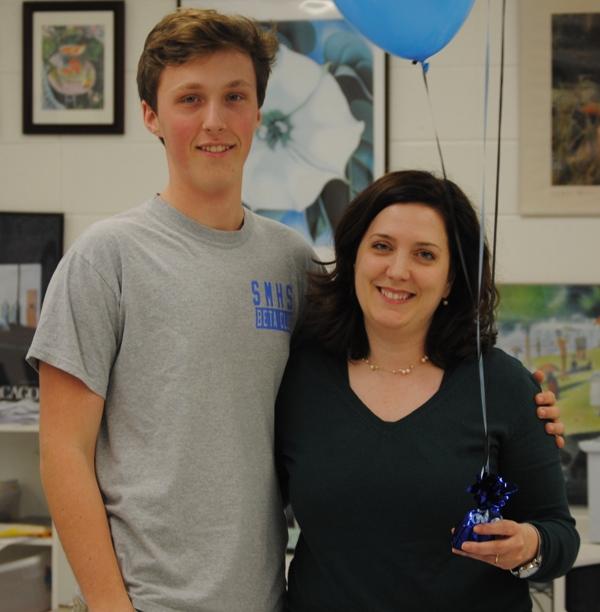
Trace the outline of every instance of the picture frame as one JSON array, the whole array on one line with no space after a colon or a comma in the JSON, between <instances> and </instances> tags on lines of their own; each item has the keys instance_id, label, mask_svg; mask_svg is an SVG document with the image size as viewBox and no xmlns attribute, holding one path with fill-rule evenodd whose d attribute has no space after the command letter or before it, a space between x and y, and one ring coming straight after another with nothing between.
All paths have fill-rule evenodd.
<instances>
[{"instance_id":1,"label":"picture frame","mask_svg":"<svg viewBox=\"0 0 600 612\"><path fill-rule=\"evenodd\" d=\"M597 130L600 123L600 64L597 59L600 49L600 7L596 0L521 0L519 4L520 46L519 71L519 121L520 125L519 174L520 211L524 215L571 216L600 215L600 160Z\"/></svg>"},{"instance_id":2,"label":"picture frame","mask_svg":"<svg viewBox=\"0 0 600 612\"><path fill-rule=\"evenodd\" d=\"M561 418L566 427L565 447L559 451L568 499L571 504L586 505L588 500L586 455L580 446L581 442L600 437L600 285L534 284L500 284L498 288L501 300L497 318L498 337L497 346L521 361L528 370L541 369L545 375L545 387L553 391L561 410Z\"/></svg>"},{"instance_id":3,"label":"picture frame","mask_svg":"<svg viewBox=\"0 0 600 612\"><path fill-rule=\"evenodd\" d=\"M123 0L105 1L23 2L23 134L124 134L124 45L125 5Z\"/></svg>"},{"instance_id":4,"label":"picture frame","mask_svg":"<svg viewBox=\"0 0 600 612\"><path fill-rule=\"evenodd\" d=\"M340 216L354 196L387 170L386 126L387 122L387 55L348 24L332 3L320 3L292 0L182 0L181 7L212 8L226 14L238 14L259 20L269 27L273 24L280 40L280 50L270 78L262 113L262 122L256 133L245 168L242 198L245 205L259 213L293 227L305 237L322 259L331 259L333 234Z\"/></svg>"},{"instance_id":5,"label":"picture frame","mask_svg":"<svg viewBox=\"0 0 600 612\"><path fill-rule=\"evenodd\" d=\"M63 253L64 217L63 213L44 213L0 212L0 421L8 417L37 418L34 409L39 397L39 386L37 373L25 362L25 357L32 340L39 318L42 304L49 282Z\"/></svg>"}]
</instances>

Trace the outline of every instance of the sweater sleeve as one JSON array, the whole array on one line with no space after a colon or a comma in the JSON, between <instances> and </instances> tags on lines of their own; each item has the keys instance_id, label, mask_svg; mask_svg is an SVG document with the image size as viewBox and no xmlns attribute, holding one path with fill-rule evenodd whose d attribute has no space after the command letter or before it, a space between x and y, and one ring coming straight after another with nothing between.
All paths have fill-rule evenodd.
<instances>
[{"instance_id":1,"label":"sweater sleeve","mask_svg":"<svg viewBox=\"0 0 600 612\"><path fill-rule=\"evenodd\" d=\"M542 565L532 578L537 581L546 581L565 574L572 566L577 556L580 540L575 527L575 521L570 514L559 456L553 437L545 434L544 423L536 417L534 397L539 388L527 370L517 361L498 351L494 351L493 364L491 368L490 394L494 399L494 410L508 417L508 426L502 439L499 451L499 472L507 480L516 484L520 488L509 502L504 513L505 518L523 522L530 522L538 528L541 538Z\"/></svg>"}]
</instances>

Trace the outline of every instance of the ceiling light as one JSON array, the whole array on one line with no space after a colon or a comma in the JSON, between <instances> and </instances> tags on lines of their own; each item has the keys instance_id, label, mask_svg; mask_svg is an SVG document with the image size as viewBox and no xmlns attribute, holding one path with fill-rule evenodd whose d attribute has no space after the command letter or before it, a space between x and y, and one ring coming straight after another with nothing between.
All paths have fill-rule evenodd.
<instances>
[{"instance_id":1,"label":"ceiling light","mask_svg":"<svg viewBox=\"0 0 600 612\"><path fill-rule=\"evenodd\" d=\"M330 0L303 0L300 4L300 8L305 11L311 14L316 15L320 15L335 9L334 1Z\"/></svg>"}]
</instances>

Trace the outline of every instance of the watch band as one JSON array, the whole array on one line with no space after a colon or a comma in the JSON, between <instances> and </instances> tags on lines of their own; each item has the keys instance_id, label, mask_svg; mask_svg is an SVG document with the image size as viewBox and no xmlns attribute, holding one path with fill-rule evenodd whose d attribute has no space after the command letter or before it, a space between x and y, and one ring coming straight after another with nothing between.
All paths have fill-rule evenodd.
<instances>
[{"instance_id":1,"label":"watch band","mask_svg":"<svg viewBox=\"0 0 600 612\"><path fill-rule=\"evenodd\" d=\"M512 575L522 579L528 578L534 575L540 567L542 562L542 554L541 535L538 529L533 525L531 525L537 533L538 539L538 546L536 556L530 561L518 567L511 569L510 571Z\"/></svg>"},{"instance_id":2,"label":"watch band","mask_svg":"<svg viewBox=\"0 0 600 612\"><path fill-rule=\"evenodd\" d=\"M542 561L542 556L540 552L534 559L523 565L516 568L510 570L511 574L519 578L524 579L528 578L532 576L537 572L541 565Z\"/></svg>"}]
</instances>

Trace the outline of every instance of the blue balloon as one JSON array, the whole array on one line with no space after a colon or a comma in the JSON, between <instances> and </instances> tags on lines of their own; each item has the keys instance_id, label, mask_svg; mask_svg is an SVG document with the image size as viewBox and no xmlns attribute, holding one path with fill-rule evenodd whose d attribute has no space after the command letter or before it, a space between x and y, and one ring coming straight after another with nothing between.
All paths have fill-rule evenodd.
<instances>
[{"instance_id":1,"label":"blue balloon","mask_svg":"<svg viewBox=\"0 0 600 612\"><path fill-rule=\"evenodd\" d=\"M408 59L423 62L443 48L452 39L466 19L475 0L333 0L344 17L372 42L392 54Z\"/></svg>"}]
</instances>

